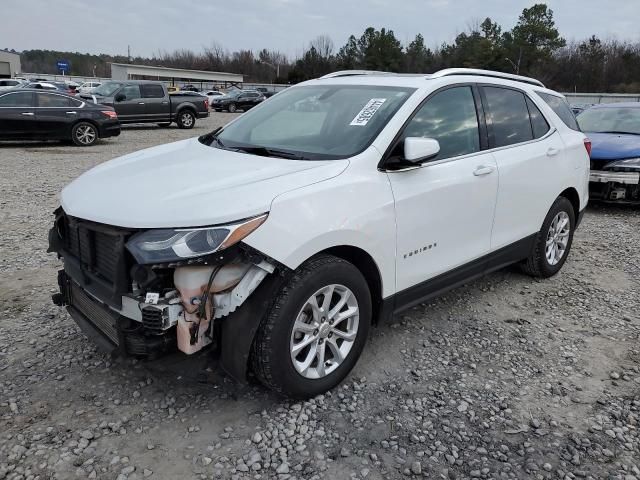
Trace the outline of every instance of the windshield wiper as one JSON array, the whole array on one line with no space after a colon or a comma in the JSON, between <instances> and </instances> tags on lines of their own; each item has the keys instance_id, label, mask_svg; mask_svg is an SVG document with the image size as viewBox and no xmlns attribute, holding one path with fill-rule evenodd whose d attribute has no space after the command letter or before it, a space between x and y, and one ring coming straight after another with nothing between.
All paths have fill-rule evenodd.
<instances>
[{"instance_id":1,"label":"windshield wiper","mask_svg":"<svg viewBox=\"0 0 640 480\"><path fill-rule=\"evenodd\" d=\"M595 133L617 134L634 135L640 135L640 133L635 132L619 131L599 131Z\"/></svg>"},{"instance_id":2,"label":"windshield wiper","mask_svg":"<svg viewBox=\"0 0 640 480\"><path fill-rule=\"evenodd\" d=\"M269 148L261 146L247 146L245 147L230 147L228 148L237 151L261 156L270 157L275 157L292 159L297 160L308 160L308 158L301 156L291 152Z\"/></svg>"}]
</instances>

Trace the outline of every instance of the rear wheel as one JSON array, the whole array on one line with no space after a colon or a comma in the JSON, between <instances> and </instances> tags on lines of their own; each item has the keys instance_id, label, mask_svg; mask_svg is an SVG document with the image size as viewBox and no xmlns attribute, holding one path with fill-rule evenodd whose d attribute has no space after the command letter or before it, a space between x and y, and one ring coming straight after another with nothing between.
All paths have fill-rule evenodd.
<instances>
[{"instance_id":1,"label":"rear wheel","mask_svg":"<svg viewBox=\"0 0 640 480\"><path fill-rule=\"evenodd\" d=\"M523 265L523 270L533 276L547 278L556 274L565 263L571 248L575 227L575 213L571 203L566 197L558 197L547 214L541 229L537 234L533 251Z\"/></svg>"},{"instance_id":2,"label":"rear wheel","mask_svg":"<svg viewBox=\"0 0 640 480\"><path fill-rule=\"evenodd\" d=\"M366 341L371 320L371 296L365 279L355 266L337 257L323 255L310 260L301 266L280 292L263 320L255 341L252 354L254 371L262 383L282 394L298 398L312 397L327 391L342 381L357 362Z\"/></svg>"},{"instance_id":3,"label":"rear wheel","mask_svg":"<svg viewBox=\"0 0 640 480\"><path fill-rule=\"evenodd\" d=\"M235 103L232 103L228 105L228 111L231 113L235 113L237 111L237 107Z\"/></svg>"},{"instance_id":4,"label":"rear wheel","mask_svg":"<svg viewBox=\"0 0 640 480\"><path fill-rule=\"evenodd\" d=\"M90 146L94 144L99 138L97 128L92 124L88 122L79 122L72 128L71 137L74 144L78 146Z\"/></svg>"},{"instance_id":5,"label":"rear wheel","mask_svg":"<svg viewBox=\"0 0 640 480\"><path fill-rule=\"evenodd\" d=\"M194 127L195 123L195 115L190 110L186 110L178 113L177 123L179 128L184 129L190 129Z\"/></svg>"}]
</instances>

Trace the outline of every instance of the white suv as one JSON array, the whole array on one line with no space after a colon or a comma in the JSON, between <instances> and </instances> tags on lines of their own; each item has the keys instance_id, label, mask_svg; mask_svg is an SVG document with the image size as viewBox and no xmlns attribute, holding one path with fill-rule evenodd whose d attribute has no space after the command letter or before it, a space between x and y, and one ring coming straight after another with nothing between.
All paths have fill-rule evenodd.
<instances>
[{"instance_id":1,"label":"white suv","mask_svg":"<svg viewBox=\"0 0 640 480\"><path fill-rule=\"evenodd\" d=\"M442 292L509 264L520 262L527 273L546 278L559 271L569 255L572 238L588 199L589 141L568 125L569 108L562 96L533 79L480 70L450 69L427 75L403 75L357 71L339 72L291 87L208 135L148 149L113 160L88 171L63 190L49 247L64 259L54 302L65 306L80 326L106 348L141 357L178 349L190 355L208 345L220 356L220 364L233 378L244 380L249 367L265 385L293 397L314 396L337 385L354 366L364 346L371 325Z\"/></svg>"}]
</instances>

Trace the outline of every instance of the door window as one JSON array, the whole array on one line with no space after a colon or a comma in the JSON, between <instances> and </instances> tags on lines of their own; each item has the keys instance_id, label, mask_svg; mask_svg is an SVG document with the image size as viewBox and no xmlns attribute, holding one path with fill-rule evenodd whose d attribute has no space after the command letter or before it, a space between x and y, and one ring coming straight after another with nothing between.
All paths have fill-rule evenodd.
<instances>
[{"instance_id":1,"label":"door window","mask_svg":"<svg viewBox=\"0 0 640 480\"><path fill-rule=\"evenodd\" d=\"M497 87L484 87L484 91L486 96L488 110L487 114L489 123L492 127L494 142L494 147L502 147L532 140L533 136L532 128L526 103L524 94L516 90Z\"/></svg>"},{"instance_id":2,"label":"door window","mask_svg":"<svg viewBox=\"0 0 640 480\"><path fill-rule=\"evenodd\" d=\"M139 85L128 85L123 88L121 93L125 94L126 100L131 100L141 98L141 94Z\"/></svg>"},{"instance_id":3,"label":"door window","mask_svg":"<svg viewBox=\"0 0 640 480\"><path fill-rule=\"evenodd\" d=\"M548 123L541 112L538 108L533 102L533 101L526 97L526 101L529 112L533 134L534 138L537 139L542 137L548 132L550 128Z\"/></svg>"},{"instance_id":4,"label":"door window","mask_svg":"<svg viewBox=\"0 0 640 480\"><path fill-rule=\"evenodd\" d=\"M12 93L4 95L0 97L0 107L33 107L33 98L31 92L20 92L18 93Z\"/></svg>"},{"instance_id":5,"label":"door window","mask_svg":"<svg viewBox=\"0 0 640 480\"><path fill-rule=\"evenodd\" d=\"M70 98L64 96L45 93L37 93L38 105L40 107L57 107L61 108L73 106Z\"/></svg>"},{"instance_id":6,"label":"door window","mask_svg":"<svg viewBox=\"0 0 640 480\"><path fill-rule=\"evenodd\" d=\"M471 87L465 86L451 88L437 93L427 101L410 121L403 134L403 139L409 137L420 137L437 139L440 145L440 153L430 161L444 159L480 151L479 127L474 99Z\"/></svg>"},{"instance_id":7,"label":"door window","mask_svg":"<svg viewBox=\"0 0 640 480\"><path fill-rule=\"evenodd\" d=\"M161 85L151 84L141 86L143 98L164 98L164 91Z\"/></svg>"}]
</instances>

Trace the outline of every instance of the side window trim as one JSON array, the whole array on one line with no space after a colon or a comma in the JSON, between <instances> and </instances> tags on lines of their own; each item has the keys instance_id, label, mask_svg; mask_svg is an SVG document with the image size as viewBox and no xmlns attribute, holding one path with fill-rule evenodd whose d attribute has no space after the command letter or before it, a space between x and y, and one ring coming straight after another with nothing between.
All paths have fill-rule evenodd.
<instances>
[{"instance_id":1,"label":"side window trim","mask_svg":"<svg viewBox=\"0 0 640 480\"><path fill-rule=\"evenodd\" d=\"M436 95L444 91L455 88L464 87L470 87L473 96L479 130L479 136L480 148L478 152L473 152L435 161L431 163L427 162L421 165L417 165L413 168L421 168L429 165L438 164L451 161L480 153L488 148L487 141L487 137L483 137L483 124L484 126L484 133L486 133L487 126L484 120L484 107L478 96L479 92L477 88L478 83L472 82L466 82L447 85L435 90L425 97L409 116L405 121L392 141L387 148L377 168L381 171L386 171L386 166L394 151L408 126L426 103Z\"/></svg>"}]
</instances>

